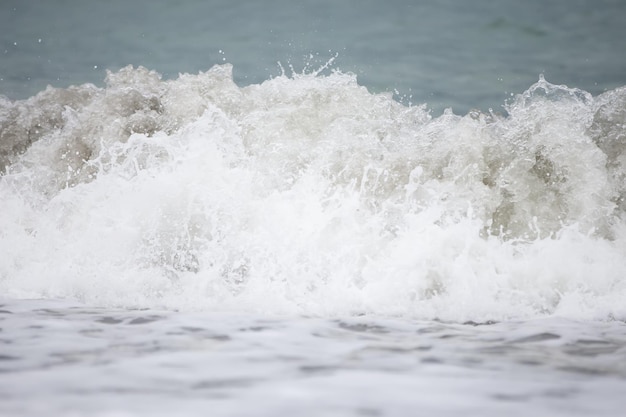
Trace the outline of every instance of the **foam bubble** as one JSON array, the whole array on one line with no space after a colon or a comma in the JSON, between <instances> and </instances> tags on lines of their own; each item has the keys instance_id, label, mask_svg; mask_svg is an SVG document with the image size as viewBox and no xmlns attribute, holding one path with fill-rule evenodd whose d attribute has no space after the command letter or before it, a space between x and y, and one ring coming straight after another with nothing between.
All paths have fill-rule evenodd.
<instances>
[{"instance_id":1,"label":"foam bubble","mask_svg":"<svg viewBox=\"0 0 626 417\"><path fill-rule=\"evenodd\" d=\"M129 67L108 75L105 89L87 85L62 90L50 88L25 101L0 101L0 193L0 248L0 289L11 297L74 297L90 303L120 306L157 306L178 309L238 309L327 315L369 313L461 320L487 320L555 314L571 317L624 318L626 229L624 225L624 87L595 98L583 91L550 84L544 78L507 104L508 116L472 112L462 117L449 111L433 119L425 106L407 107L393 100L391 94L370 94L350 73L284 75L243 89L233 83L230 65L220 65L204 73L163 81L156 72Z\"/></svg>"}]
</instances>

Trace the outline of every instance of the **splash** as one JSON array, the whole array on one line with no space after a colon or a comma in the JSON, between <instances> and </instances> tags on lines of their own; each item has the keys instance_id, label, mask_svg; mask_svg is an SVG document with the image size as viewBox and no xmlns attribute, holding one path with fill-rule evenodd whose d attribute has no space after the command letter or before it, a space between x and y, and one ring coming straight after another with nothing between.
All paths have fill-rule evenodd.
<instances>
[{"instance_id":1,"label":"splash","mask_svg":"<svg viewBox=\"0 0 626 417\"><path fill-rule=\"evenodd\" d=\"M449 111L433 119L426 106L404 106L387 94L372 94L351 75L339 72L283 75L259 84L239 88L232 80L232 67L226 63L199 74L163 81L156 72L129 67L108 75L104 89L90 85L46 90L25 101L0 101L0 250L0 291L10 297L68 297L103 305L181 309L227 309L328 315L377 314L453 320L492 320L549 315L603 319L626 319L623 300L626 295L626 230L624 219L626 188L626 87L594 97L583 91L539 81L506 105L507 116L475 111L461 117Z\"/></svg>"}]
</instances>

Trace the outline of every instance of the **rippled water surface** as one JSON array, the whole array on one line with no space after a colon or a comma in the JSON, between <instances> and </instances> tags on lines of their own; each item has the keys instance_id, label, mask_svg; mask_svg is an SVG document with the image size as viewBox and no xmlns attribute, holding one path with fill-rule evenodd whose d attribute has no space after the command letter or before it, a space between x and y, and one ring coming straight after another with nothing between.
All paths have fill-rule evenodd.
<instances>
[{"instance_id":1,"label":"rippled water surface","mask_svg":"<svg viewBox=\"0 0 626 417\"><path fill-rule=\"evenodd\" d=\"M0 411L6 415L248 415L322 415L403 416L418 413L442 415L514 415L567 416L576 415L619 416L626 389L626 326L620 322L585 322L556 318L498 323L450 323L370 317L327 318L262 316L225 312L179 313L169 311L104 309L64 302L33 300L3 300L0 312L1 337L0 376L6 382L0 389Z\"/></svg>"}]
</instances>

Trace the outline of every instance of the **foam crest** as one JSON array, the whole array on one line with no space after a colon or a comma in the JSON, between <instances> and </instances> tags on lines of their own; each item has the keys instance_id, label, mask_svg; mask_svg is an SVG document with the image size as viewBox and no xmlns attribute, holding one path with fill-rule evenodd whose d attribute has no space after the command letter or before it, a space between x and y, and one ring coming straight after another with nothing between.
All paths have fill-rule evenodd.
<instances>
[{"instance_id":1,"label":"foam crest","mask_svg":"<svg viewBox=\"0 0 626 417\"><path fill-rule=\"evenodd\" d=\"M176 309L232 309L329 315L371 313L460 320L488 320L556 314L572 317L626 318L622 301L626 293L626 230L624 219L626 89L617 89L595 98L583 91L550 84L542 79L507 104L507 116L472 112L462 117L449 111L433 119L425 106L405 107L387 94L371 94L350 74L296 74L241 88L233 82L229 64L164 82L156 72L129 67L108 75L104 89L88 85L59 90L50 88L25 101L0 101L1 216L0 221L0 289L13 297L73 297L92 303L130 307L159 306Z\"/></svg>"}]
</instances>

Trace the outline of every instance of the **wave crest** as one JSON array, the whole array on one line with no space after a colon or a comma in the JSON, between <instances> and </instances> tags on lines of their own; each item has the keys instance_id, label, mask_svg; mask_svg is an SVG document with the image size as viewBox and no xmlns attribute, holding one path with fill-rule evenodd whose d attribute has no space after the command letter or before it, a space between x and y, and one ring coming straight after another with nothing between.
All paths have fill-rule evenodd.
<instances>
[{"instance_id":1,"label":"wave crest","mask_svg":"<svg viewBox=\"0 0 626 417\"><path fill-rule=\"evenodd\" d=\"M202 73L165 81L153 70L129 67L108 75L104 89L90 85L46 90L25 101L0 101L0 188L3 193L0 244L7 255L0 262L0 289L15 296L69 296L112 304L204 308L225 307L302 311L313 314L367 312L477 320L559 313L625 318L619 299L626 295L624 211L626 88L614 90L595 98L583 91L539 81L506 105L508 116L471 112L462 117L449 111L432 118L426 106L408 107L393 100L391 94L370 94L352 75L339 72L279 77L240 89L233 81L231 65L221 65Z\"/></svg>"}]
</instances>

